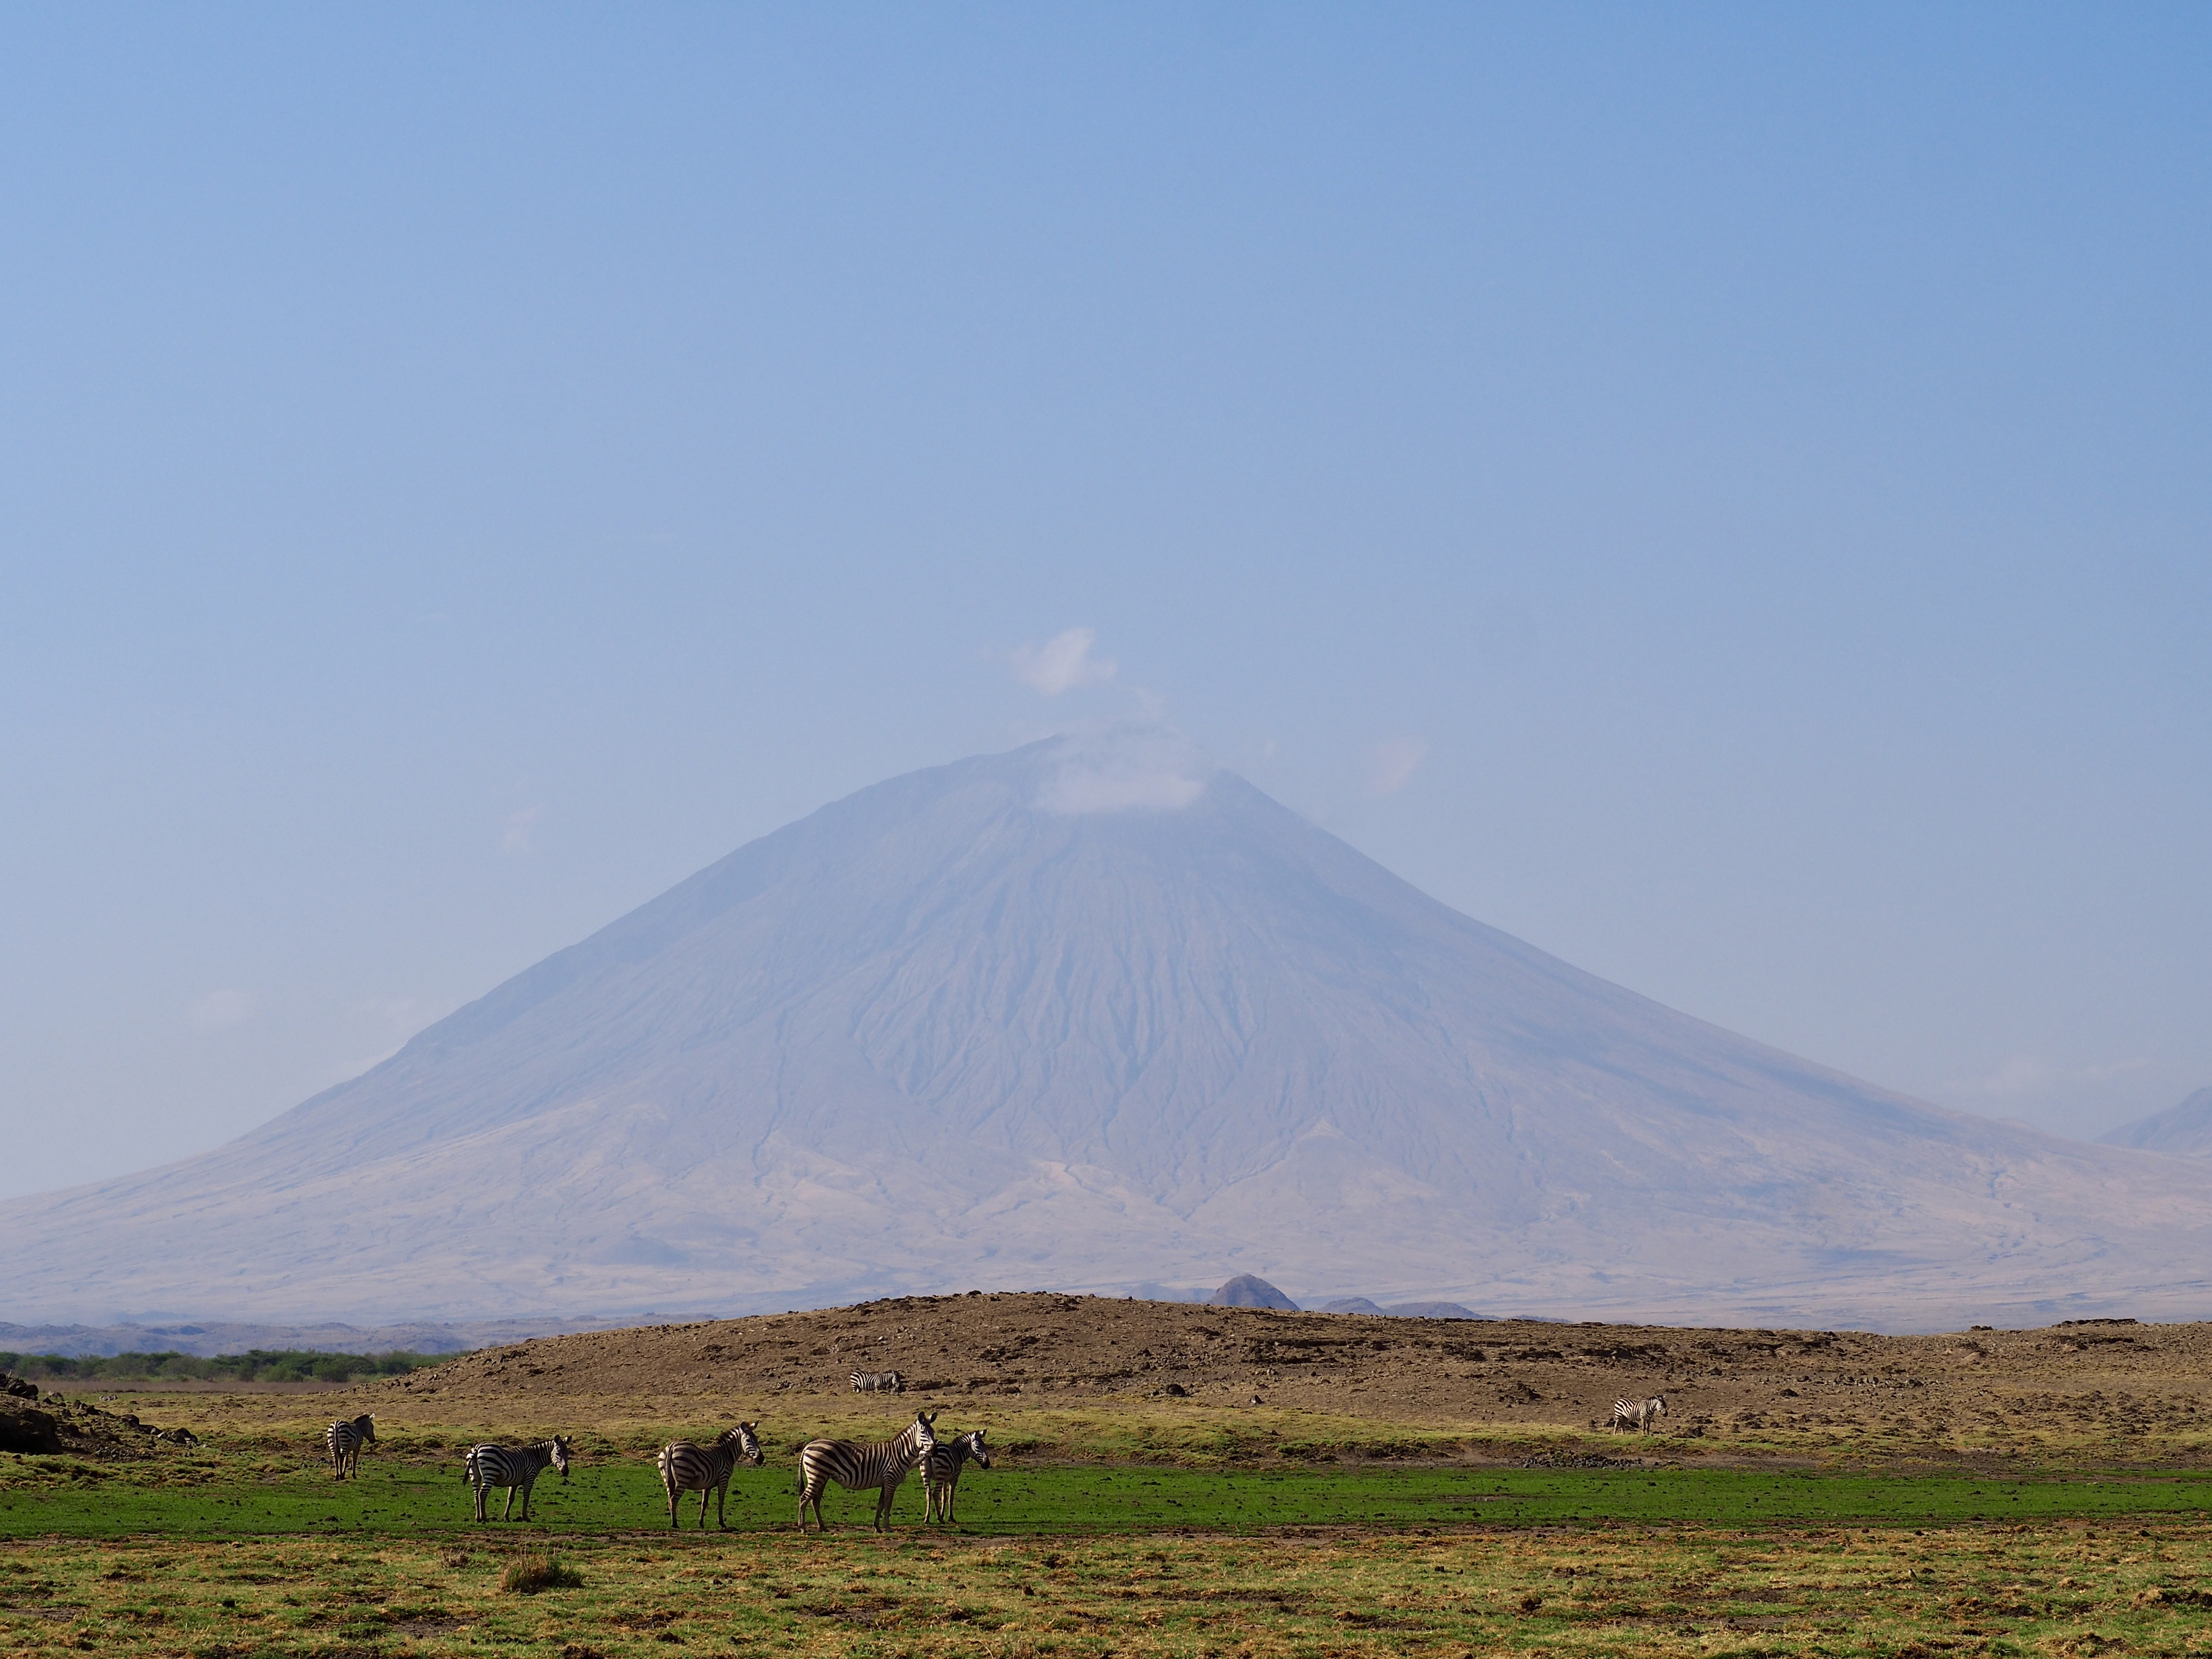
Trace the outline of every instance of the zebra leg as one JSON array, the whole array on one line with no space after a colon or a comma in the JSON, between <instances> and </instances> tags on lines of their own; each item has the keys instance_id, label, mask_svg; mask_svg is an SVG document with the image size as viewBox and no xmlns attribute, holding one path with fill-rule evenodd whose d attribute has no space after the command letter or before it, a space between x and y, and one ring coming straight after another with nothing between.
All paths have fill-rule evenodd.
<instances>
[{"instance_id":1,"label":"zebra leg","mask_svg":"<svg viewBox=\"0 0 2212 1659\"><path fill-rule=\"evenodd\" d=\"M678 1512L680 1505L680 1491L672 1479L664 1473L664 1486L670 1515L670 1523L672 1529L679 1527Z\"/></svg>"},{"instance_id":2,"label":"zebra leg","mask_svg":"<svg viewBox=\"0 0 2212 1659\"><path fill-rule=\"evenodd\" d=\"M728 1480L726 1477L717 1487L717 1521L719 1529L727 1530L726 1513L726 1505Z\"/></svg>"}]
</instances>

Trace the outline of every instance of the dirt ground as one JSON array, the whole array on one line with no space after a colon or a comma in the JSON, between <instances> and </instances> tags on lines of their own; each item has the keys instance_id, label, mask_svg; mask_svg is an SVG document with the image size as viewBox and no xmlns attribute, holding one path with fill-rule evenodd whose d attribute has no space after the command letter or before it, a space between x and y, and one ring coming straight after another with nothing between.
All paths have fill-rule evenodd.
<instances>
[{"instance_id":1,"label":"dirt ground","mask_svg":"<svg viewBox=\"0 0 2212 1659\"><path fill-rule=\"evenodd\" d=\"M1031 1437L1039 1448L1080 1456L1084 1425L1115 1419L1252 1425L1253 1439L1312 1433L1314 1423L1370 1425L1338 1437L1348 1455L1514 1456L1546 1443L1704 1462L1731 1453L1857 1462L1984 1460L2198 1468L2212 1462L2212 1323L2157 1326L2108 1321L1909 1338L1814 1330L1736 1330L1516 1322L1451 1322L1254 1310L1040 1293L897 1298L836 1310L574 1334L483 1351L434 1369L314 1398L315 1413L374 1409L386 1425L641 1423L763 1418L783 1426L887 1420L934 1401L963 1422L1058 1424ZM1614 1400L1655 1395L1668 1404L1654 1435L1608 1434ZM848 1373L895 1369L905 1376L902 1398L854 1395ZM295 1412L310 1405L266 1399L197 1405L216 1415Z\"/></svg>"}]
</instances>

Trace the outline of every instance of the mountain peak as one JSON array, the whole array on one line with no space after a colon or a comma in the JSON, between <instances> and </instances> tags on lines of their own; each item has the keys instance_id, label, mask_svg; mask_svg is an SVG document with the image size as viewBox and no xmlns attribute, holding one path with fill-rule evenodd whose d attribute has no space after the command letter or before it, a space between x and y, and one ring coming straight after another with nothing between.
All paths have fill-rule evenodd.
<instances>
[{"instance_id":1,"label":"mountain peak","mask_svg":"<svg viewBox=\"0 0 2212 1659\"><path fill-rule=\"evenodd\" d=\"M2204 1285L2174 1283L2175 1229L2202 1237L2212 1201L2162 1161L2075 1146L1911 1101L1676 1014L1445 908L1166 732L1119 729L1053 738L886 781L757 840L425 1030L392 1058L222 1149L131 1179L0 1206L21 1317L159 1305L230 1317L385 1318L781 1307L903 1291L1212 1284L1236 1260L1266 1260L1314 1293L1462 1300L1494 1310L1865 1321L2203 1304Z\"/></svg>"}]
</instances>

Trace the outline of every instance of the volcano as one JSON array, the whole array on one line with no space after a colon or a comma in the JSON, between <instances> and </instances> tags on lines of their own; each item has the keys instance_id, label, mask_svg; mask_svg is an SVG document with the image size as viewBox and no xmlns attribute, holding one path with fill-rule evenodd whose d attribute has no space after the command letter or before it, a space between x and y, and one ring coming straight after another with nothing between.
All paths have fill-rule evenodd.
<instances>
[{"instance_id":1,"label":"volcano","mask_svg":"<svg viewBox=\"0 0 2212 1659\"><path fill-rule=\"evenodd\" d=\"M1911 1328L2112 1313L2203 1316L2212 1309L2212 1197L2191 1160L2068 1142L1913 1101L1674 1012L1445 908L1241 780L1157 734L1054 739L882 782L755 842L422 1032L390 1059L224 1147L143 1175L0 1205L13 1320L156 1308L233 1319L405 1319L763 1310L971 1287L1139 1291L1257 1273L1301 1297L1448 1298L1486 1311Z\"/></svg>"}]
</instances>

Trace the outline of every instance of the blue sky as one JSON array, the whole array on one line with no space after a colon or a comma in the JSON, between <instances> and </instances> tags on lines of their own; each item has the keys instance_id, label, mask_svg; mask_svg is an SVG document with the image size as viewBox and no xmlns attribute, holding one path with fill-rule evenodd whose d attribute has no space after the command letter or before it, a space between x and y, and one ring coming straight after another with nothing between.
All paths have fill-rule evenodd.
<instances>
[{"instance_id":1,"label":"blue sky","mask_svg":"<svg viewBox=\"0 0 2212 1659\"><path fill-rule=\"evenodd\" d=\"M2212 1082L2212 12L2197 9L1220 7L15 9L0 20L0 1107L14 1127L0 1194L113 1174L211 1146L379 1058L410 1031L757 834L875 779L1082 721L1158 718L1445 901L1605 975L1746 1034L1942 1103L2091 1133Z\"/></svg>"}]
</instances>

